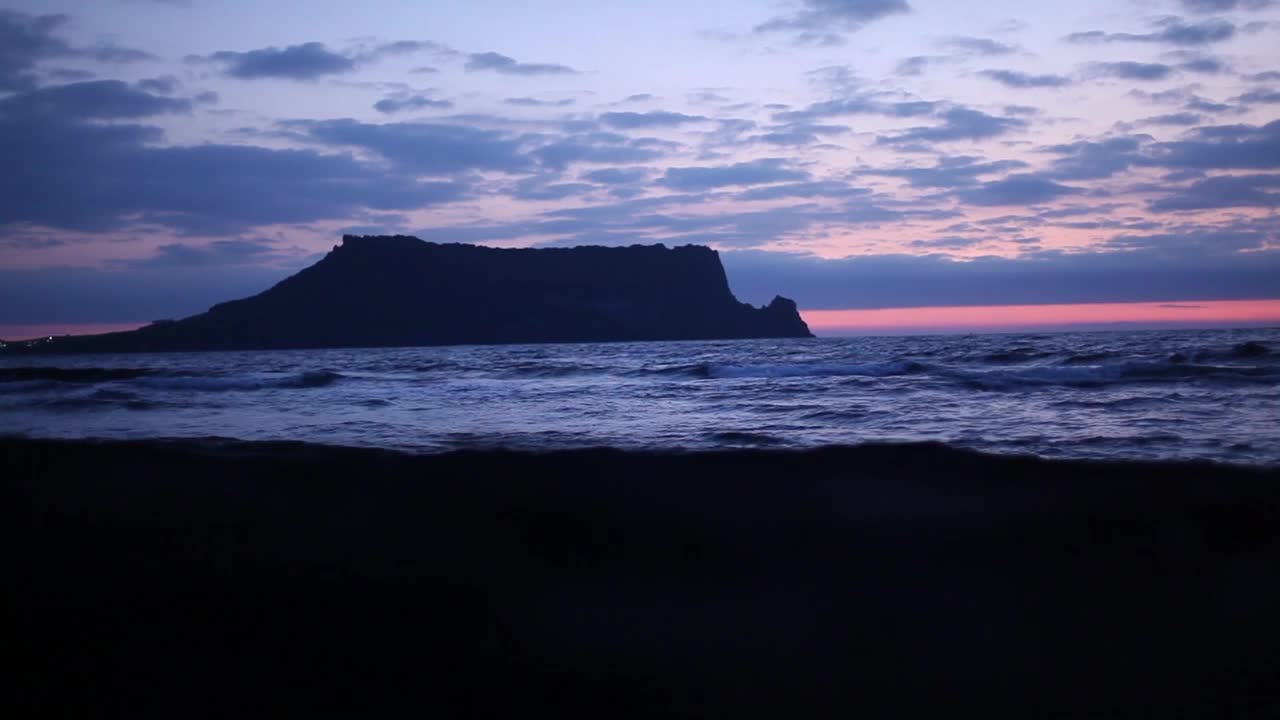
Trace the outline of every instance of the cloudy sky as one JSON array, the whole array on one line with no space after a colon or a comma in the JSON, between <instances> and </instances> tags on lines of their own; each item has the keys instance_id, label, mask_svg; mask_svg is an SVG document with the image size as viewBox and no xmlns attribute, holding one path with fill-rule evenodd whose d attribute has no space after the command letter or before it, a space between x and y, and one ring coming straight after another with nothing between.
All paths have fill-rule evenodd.
<instances>
[{"instance_id":1,"label":"cloudy sky","mask_svg":"<svg viewBox=\"0 0 1280 720\"><path fill-rule=\"evenodd\" d=\"M1072 322L1089 303L1092 321L1141 319L1280 322L1280 3L1269 0L1078 0L1068 3L944 0L648 0L644 2L331 0L0 0L0 337L40 326L129 323L193 314L218 301L250 294L316 260L346 233L408 233L430 240L508 246L653 243L710 245L720 249L738 297L756 303L787 294L821 327L857 326L860 318L926 326L973 320L975 312L918 308L1038 305L1017 321Z\"/></svg>"}]
</instances>

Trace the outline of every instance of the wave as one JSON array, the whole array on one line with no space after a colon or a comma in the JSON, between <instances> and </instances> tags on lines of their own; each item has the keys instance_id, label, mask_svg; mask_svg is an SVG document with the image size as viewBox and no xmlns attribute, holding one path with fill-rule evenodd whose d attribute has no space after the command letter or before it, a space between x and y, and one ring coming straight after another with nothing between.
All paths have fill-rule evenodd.
<instances>
[{"instance_id":1,"label":"wave","mask_svg":"<svg viewBox=\"0 0 1280 720\"><path fill-rule=\"evenodd\" d=\"M1178 380L1215 380L1248 383L1274 383L1280 380L1280 368L1249 366L1226 366L1198 364L1170 360L1162 362L1133 362L1096 366L1046 366L1007 371L981 371L949 370L947 374L976 389L996 390L1042 385L1078 387L1094 387L1130 383L1154 383Z\"/></svg>"},{"instance_id":2,"label":"wave","mask_svg":"<svg viewBox=\"0 0 1280 720\"><path fill-rule=\"evenodd\" d=\"M268 389L306 389L327 387L349 377L341 373L325 370L303 372L282 377L266 377L190 376L144 377L139 380L138 384L155 389L217 392L218 391L242 391Z\"/></svg>"},{"instance_id":3,"label":"wave","mask_svg":"<svg viewBox=\"0 0 1280 720\"><path fill-rule=\"evenodd\" d=\"M709 438L715 442L730 445L765 446L774 446L786 444L784 440L775 436L764 433L745 431L721 431L710 433Z\"/></svg>"},{"instance_id":4,"label":"wave","mask_svg":"<svg viewBox=\"0 0 1280 720\"><path fill-rule=\"evenodd\" d=\"M801 416L802 420L843 422L848 421L862 421L872 414L883 413L883 410L872 410L863 406L840 409L825 409L810 411Z\"/></svg>"},{"instance_id":5,"label":"wave","mask_svg":"<svg viewBox=\"0 0 1280 720\"><path fill-rule=\"evenodd\" d=\"M1235 361L1240 360L1257 360L1263 358L1275 358L1275 353L1267 344L1260 341L1248 341L1225 348L1204 349L1175 352L1165 358L1168 362L1181 364L1193 361L1200 362L1219 360ZM1026 362L1054 357L1056 352L1040 351L1027 347L1017 347L1012 349L993 352L981 357L982 361L994 364L1008 364ZM1133 357L1132 353L1115 350L1100 350L1089 352L1078 352L1070 354L1058 361L1060 365L1091 365L1104 364L1126 356Z\"/></svg>"},{"instance_id":6,"label":"wave","mask_svg":"<svg viewBox=\"0 0 1280 720\"><path fill-rule=\"evenodd\" d=\"M659 369L657 374L674 374L713 379L790 378L813 377L841 377L848 376L885 377L929 372L928 366L913 361L901 360L897 361L865 363L827 363L762 365L746 366L716 363L703 363Z\"/></svg>"},{"instance_id":7,"label":"wave","mask_svg":"<svg viewBox=\"0 0 1280 720\"><path fill-rule=\"evenodd\" d=\"M980 359L984 362L995 364L1004 364L1021 363L1051 357L1057 353L1037 350L1029 347L1017 347L1011 349L989 353Z\"/></svg>"},{"instance_id":8,"label":"wave","mask_svg":"<svg viewBox=\"0 0 1280 720\"><path fill-rule=\"evenodd\" d=\"M977 390L1006 390L1041 386L1100 387L1118 384L1171 382L1200 380L1245 383L1280 383L1280 368L1270 364L1261 365L1196 363L1175 357L1165 360L1115 362L1098 364L1099 360L1119 353L1095 353L1070 356L1061 363L985 368L973 364L929 365L904 359L881 362L855 363L808 363L745 365L708 362L667 366L640 371L641 375L721 380L754 379L846 377L851 378L886 378L906 376L925 376L953 382ZM1000 354L1001 363L1018 363L1013 354Z\"/></svg>"},{"instance_id":9,"label":"wave","mask_svg":"<svg viewBox=\"0 0 1280 720\"><path fill-rule=\"evenodd\" d=\"M6 409L30 410L35 409L57 412L121 408L132 410L150 410L178 406L178 405L145 398L135 393L121 390L98 389L90 393L71 396L35 397L10 405L5 405Z\"/></svg>"},{"instance_id":10,"label":"wave","mask_svg":"<svg viewBox=\"0 0 1280 720\"><path fill-rule=\"evenodd\" d=\"M1120 353L1112 351L1099 351L1101 352L1084 353L1071 355L1062 360L1061 364L1067 365L1090 364L1096 364L1119 356Z\"/></svg>"},{"instance_id":11,"label":"wave","mask_svg":"<svg viewBox=\"0 0 1280 720\"><path fill-rule=\"evenodd\" d=\"M511 377L525 378L529 377L536 378L553 378L572 377L599 373L600 369L588 365L566 364L522 363L507 370L507 375Z\"/></svg>"},{"instance_id":12,"label":"wave","mask_svg":"<svg viewBox=\"0 0 1280 720\"><path fill-rule=\"evenodd\" d=\"M0 368L0 383L41 381L75 383L96 383L134 379L154 374L155 370L147 368L105 368L15 367L13 368Z\"/></svg>"},{"instance_id":13,"label":"wave","mask_svg":"<svg viewBox=\"0 0 1280 720\"><path fill-rule=\"evenodd\" d=\"M1234 346L1231 352L1235 357L1256 357L1270 354L1270 349L1263 343L1256 341L1250 341Z\"/></svg>"},{"instance_id":14,"label":"wave","mask_svg":"<svg viewBox=\"0 0 1280 720\"><path fill-rule=\"evenodd\" d=\"M329 370L306 371L280 377L264 376L237 376L220 373L203 373L186 370L170 370L150 368L50 367L17 367L13 368L0 368L0 383L5 391L26 391L55 388L60 384L92 385L105 383L128 382L145 387L166 389L205 390L222 390L280 388L303 388L326 387L349 376Z\"/></svg>"},{"instance_id":15,"label":"wave","mask_svg":"<svg viewBox=\"0 0 1280 720\"><path fill-rule=\"evenodd\" d=\"M1257 341L1249 341L1237 344L1226 350L1204 350L1196 352L1192 355L1192 359L1201 361L1206 360L1255 360L1274 355L1271 350L1265 343ZM1181 356L1181 353L1174 356Z\"/></svg>"},{"instance_id":16,"label":"wave","mask_svg":"<svg viewBox=\"0 0 1280 720\"><path fill-rule=\"evenodd\" d=\"M1177 393L1162 394L1157 397L1145 396L1133 396L1090 398L1076 398L1060 400L1050 403L1050 407L1061 408L1076 408L1092 410L1117 410L1125 408L1132 408L1167 405L1168 403L1180 401L1181 396Z\"/></svg>"}]
</instances>

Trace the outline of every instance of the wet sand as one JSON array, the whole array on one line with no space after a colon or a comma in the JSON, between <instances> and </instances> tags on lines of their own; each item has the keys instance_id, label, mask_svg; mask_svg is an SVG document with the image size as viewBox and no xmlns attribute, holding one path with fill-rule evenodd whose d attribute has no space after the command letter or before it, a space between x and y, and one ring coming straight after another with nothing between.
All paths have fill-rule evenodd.
<instances>
[{"instance_id":1,"label":"wet sand","mask_svg":"<svg viewBox=\"0 0 1280 720\"><path fill-rule=\"evenodd\" d=\"M988 456L932 444L662 455L600 450L538 454L469 451L421 458L374 450L222 441L83 442L0 439L9 612L4 645L19 669L13 700L44 715L104 716L161 710L175 716L261 713L276 708L327 714L407 706L448 716L542 711L564 716L681 716L972 713L1025 717L1276 717L1280 706L1280 472L1206 464L1064 462Z\"/></svg>"}]
</instances>

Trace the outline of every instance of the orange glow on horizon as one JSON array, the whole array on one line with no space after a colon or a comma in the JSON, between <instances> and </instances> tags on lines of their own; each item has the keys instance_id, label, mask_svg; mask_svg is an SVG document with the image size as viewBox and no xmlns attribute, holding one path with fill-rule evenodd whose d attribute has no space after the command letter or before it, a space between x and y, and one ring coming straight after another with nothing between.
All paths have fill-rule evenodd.
<instances>
[{"instance_id":1,"label":"orange glow on horizon","mask_svg":"<svg viewBox=\"0 0 1280 720\"><path fill-rule=\"evenodd\" d=\"M1113 324L1187 325L1280 324L1280 300L1206 301L1195 300L1160 302L986 306L957 306L847 310L802 310L802 316L816 334L850 332L933 330L994 330L1035 327L1068 329L1073 326L1103 326Z\"/></svg>"},{"instance_id":2,"label":"orange glow on horizon","mask_svg":"<svg viewBox=\"0 0 1280 720\"><path fill-rule=\"evenodd\" d=\"M89 335L131 330L150 324L145 322L135 322L131 323L78 323L10 324L0 324L0 340L9 341L18 341L50 337L58 337L66 335Z\"/></svg>"},{"instance_id":3,"label":"orange glow on horizon","mask_svg":"<svg viewBox=\"0 0 1280 720\"><path fill-rule=\"evenodd\" d=\"M1214 326L1280 324L1280 299L1231 301L1195 301L987 306L960 306L835 310L802 310L801 315L815 334L870 333L906 333L924 331L950 332L1036 328L1041 329L1143 324L1158 325ZM17 341L53 336L98 334L136 329L149 323L61 323L0 325L0 340Z\"/></svg>"}]
</instances>

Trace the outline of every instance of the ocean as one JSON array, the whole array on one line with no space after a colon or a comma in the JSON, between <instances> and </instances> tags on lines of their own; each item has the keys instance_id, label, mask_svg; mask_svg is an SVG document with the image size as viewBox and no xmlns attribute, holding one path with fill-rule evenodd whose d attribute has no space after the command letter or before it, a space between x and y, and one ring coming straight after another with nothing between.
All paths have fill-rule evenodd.
<instances>
[{"instance_id":1,"label":"ocean","mask_svg":"<svg viewBox=\"0 0 1280 720\"><path fill-rule=\"evenodd\" d=\"M903 441L936 441L968 449L1059 458L1142 459L1197 459L1280 466L1280 329L1247 329L837 338L695 342L483 346L113 355L0 357L0 434L44 438L221 438L295 441L433 453L463 448L547 450L602 446L636 450L793 448Z\"/></svg>"}]
</instances>

